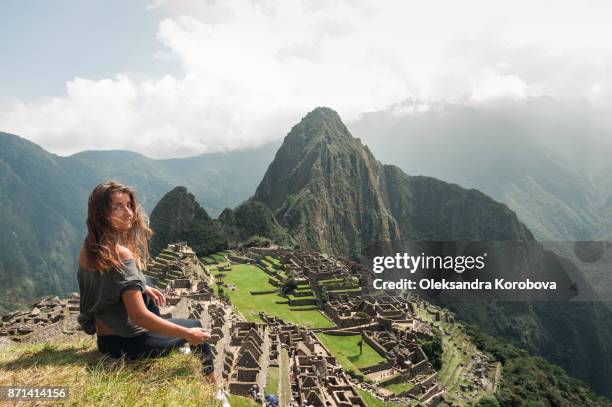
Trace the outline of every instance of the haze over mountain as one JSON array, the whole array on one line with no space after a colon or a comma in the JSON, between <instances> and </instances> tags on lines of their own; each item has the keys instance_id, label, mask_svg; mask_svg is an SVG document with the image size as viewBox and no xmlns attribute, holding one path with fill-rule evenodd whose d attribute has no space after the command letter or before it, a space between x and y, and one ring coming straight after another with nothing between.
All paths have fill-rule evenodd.
<instances>
[{"instance_id":1,"label":"haze over mountain","mask_svg":"<svg viewBox=\"0 0 612 407\"><path fill-rule=\"evenodd\" d=\"M540 98L476 106L444 104L423 105L409 101L386 110L364 114L360 120L350 123L353 133L364 140L381 160L397 165L409 174L424 174L457 183L465 188L475 188L508 205L529 228L538 240L589 240L604 239L612 236L612 228L607 220L612 210L609 158L612 153L612 127L607 113L592 107L584 102Z\"/></svg>"}]
</instances>

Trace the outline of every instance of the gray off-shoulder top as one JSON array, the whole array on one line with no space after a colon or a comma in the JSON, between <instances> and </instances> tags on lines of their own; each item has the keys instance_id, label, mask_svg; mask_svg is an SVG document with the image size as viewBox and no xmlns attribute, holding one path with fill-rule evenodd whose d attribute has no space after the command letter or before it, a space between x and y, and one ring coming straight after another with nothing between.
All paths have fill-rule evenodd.
<instances>
[{"instance_id":1,"label":"gray off-shoulder top","mask_svg":"<svg viewBox=\"0 0 612 407\"><path fill-rule=\"evenodd\" d=\"M124 337L133 337L148 331L135 324L130 320L121 298L121 294L124 290L129 289L144 291L146 284L144 275L136 266L134 258L122 261L122 271L112 270L104 272L97 271L88 271L79 266L78 275L78 281L80 292L80 313L78 317L78 322L86 333L92 335L96 333L95 326L95 318L101 320L118 335Z\"/></svg>"}]
</instances>

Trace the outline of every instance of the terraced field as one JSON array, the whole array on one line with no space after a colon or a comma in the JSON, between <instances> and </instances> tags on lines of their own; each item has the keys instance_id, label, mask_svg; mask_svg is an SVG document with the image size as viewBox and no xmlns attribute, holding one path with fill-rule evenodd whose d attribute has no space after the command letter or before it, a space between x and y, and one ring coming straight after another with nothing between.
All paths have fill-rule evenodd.
<instances>
[{"instance_id":1,"label":"terraced field","mask_svg":"<svg viewBox=\"0 0 612 407\"><path fill-rule=\"evenodd\" d=\"M362 339L361 335L342 336L338 336L322 334L317 334L317 337L334 356L340 365L347 370L358 372L360 368L375 365L386 360L364 341L362 351L360 355L359 343Z\"/></svg>"},{"instance_id":2,"label":"terraced field","mask_svg":"<svg viewBox=\"0 0 612 407\"><path fill-rule=\"evenodd\" d=\"M222 280L228 287L223 288L224 293L228 295L231 302L236 308L247 320L260 322L259 311L281 318L287 322L303 325L312 328L319 328L334 327L333 323L311 306L289 306L287 298L282 297L276 293L252 295L252 292L276 290L277 288L269 283L270 276L256 266L247 264L232 265L230 271L219 272L212 270L216 280L220 280L218 275L223 274ZM215 291L218 295L218 286L215 285Z\"/></svg>"},{"instance_id":3,"label":"terraced field","mask_svg":"<svg viewBox=\"0 0 612 407\"><path fill-rule=\"evenodd\" d=\"M471 343L467 335L464 333L459 324L449 324L443 321L434 321L432 316L420 309L419 316L422 318L432 322L437 326L446 330L450 334L442 336L443 342L443 348L442 367L439 373L440 382L450 394L462 394L467 397L477 398L477 393L462 389L461 386L469 384L463 375L470 365L471 356L477 352L475 345ZM470 405L463 400L456 399L452 401L459 406L467 406Z\"/></svg>"}]
</instances>

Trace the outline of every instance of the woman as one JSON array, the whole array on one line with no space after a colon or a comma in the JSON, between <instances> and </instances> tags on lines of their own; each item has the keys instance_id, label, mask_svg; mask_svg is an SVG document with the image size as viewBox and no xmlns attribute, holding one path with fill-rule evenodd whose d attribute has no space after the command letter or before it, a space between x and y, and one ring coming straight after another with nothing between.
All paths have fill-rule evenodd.
<instances>
[{"instance_id":1,"label":"woman","mask_svg":"<svg viewBox=\"0 0 612 407\"><path fill-rule=\"evenodd\" d=\"M92 335L96 332L99 351L115 357L126 355L129 359L160 356L189 342L201 353L204 373L211 376L213 372L213 360L209 345L205 343L211 336L203 330L200 321L184 319L164 319L159 316L158 306L165 303L164 295L155 288L147 286L142 270L146 263L148 255L147 245L152 233L147 224L146 218L137 202L132 189L114 181L110 181L97 185L89 196L87 224L88 232L80 252L78 278L80 293L80 312L78 320L84 331Z\"/></svg>"}]
</instances>

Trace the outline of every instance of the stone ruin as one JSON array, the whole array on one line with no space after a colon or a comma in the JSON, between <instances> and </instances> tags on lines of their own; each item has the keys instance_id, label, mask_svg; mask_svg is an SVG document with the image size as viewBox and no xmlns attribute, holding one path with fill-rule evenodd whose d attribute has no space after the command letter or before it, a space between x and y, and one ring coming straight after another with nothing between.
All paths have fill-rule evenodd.
<instances>
[{"instance_id":1,"label":"stone ruin","mask_svg":"<svg viewBox=\"0 0 612 407\"><path fill-rule=\"evenodd\" d=\"M292 402L286 404L294 407L309 405L320 407L330 406L334 407L365 406L365 404L355 389L355 385L338 364L333 356L316 337L311 331L303 327L286 323L278 318L270 316L264 313L260 313L261 318L269 328L272 347L270 359L272 365L278 365L278 355L281 348L288 350Z\"/></svg>"},{"instance_id":2,"label":"stone ruin","mask_svg":"<svg viewBox=\"0 0 612 407\"><path fill-rule=\"evenodd\" d=\"M231 339L229 346L233 348L225 352L223 376L228 382L227 386L230 393L240 395L247 395L249 391L255 384L262 389L265 384L265 377L269 360L268 354L270 345L267 326L264 324L260 324L249 322L237 322L232 326Z\"/></svg>"},{"instance_id":3,"label":"stone ruin","mask_svg":"<svg viewBox=\"0 0 612 407\"><path fill-rule=\"evenodd\" d=\"M169 244L159 255L149 262L145 271L145 275L151 278L156 286L163 288L166 287L171 280L183 280L187 279L200 280L205 280L211 278L207 275L205 267L198 258L194 251L184 242Z\"/></svg>"},{"instance_id":4,"label":"stone ruin","mask_svg":"<svg viewBox=\"0 0 612 407\"><path fill-rule=\"evenodd\" d=\"M76 318L79 312L79 294L73 293L71 297L67 299L61 299L56 296L49 296L42 298L33 304L33 308L29 311L15 311L6 315L2 316L0 328L0 336L4 336L19 341L23 340L25 336L33 332L70 317Z\"/></svg>"},{"instance_id":5,"label":"stone ruin","mask_svg":"<svg viewBox=\"0 0 612 407\"><path fill-rule=\"evenodd\" d=\"M384 296L386 295L376 297L370 296L350 295L344 294L328 301L324 305L322 311L339 327L347 327L365 325L374 322L379 318L382 318L394 321L412 321L414 317L414 305L410 302L404 299L398 297Z\"/></svg>"}]
</instances>

